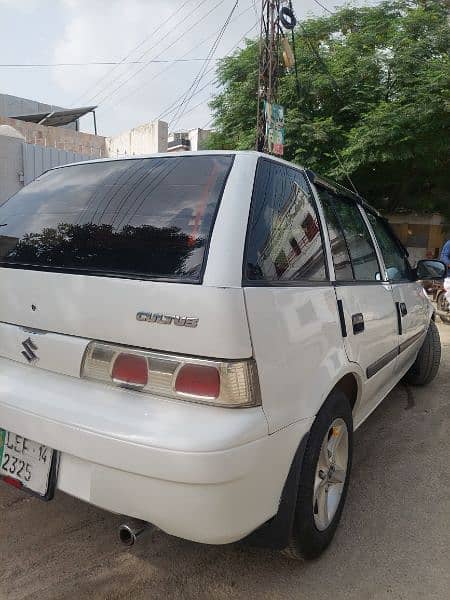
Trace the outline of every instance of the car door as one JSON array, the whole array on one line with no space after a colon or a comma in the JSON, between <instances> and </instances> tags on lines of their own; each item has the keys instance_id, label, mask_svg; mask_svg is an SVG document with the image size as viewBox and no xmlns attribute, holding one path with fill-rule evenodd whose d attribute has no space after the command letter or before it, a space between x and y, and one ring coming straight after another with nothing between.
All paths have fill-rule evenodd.
<instances>
[{"instance_id":1,"label":"car door","mask_svg":"<svg viewBox=\"0 0 450 600\"><path fill-rule=\"evenodd\" d=\"M386 272L386 279L390 282L397 313L398 322L399 350L396 367L397 372L403 372L409 367L414 359L421 344L428 326L429 316L429 303L423 288L415 279L413 272L409 264L405 251L386 221L374 212L366 210L368 220L373 230L384 261Z\"/></svg>"},{"instance_id":2,"label":"car door","mask_svg":"<svg viewBox=\"0 0 450 600\"><path fill-rule=\"evenodd\" d=\"M332 388L336 374L345 369L347 361L342 342L335 294L327 273L322 230L315 201L304 173L281 162L261 157L258 162L248 224L243 276L244 294L254 353L258 365L259 379L270 434L302 418L310 418L316 413Z\"/></svg>"},{"instance_id":3,"label":"car door","mask_svg":"<svg viewBox=\"0 0 450 600\"><path fill-rule=\"evenodd\" d=\"M383 266L360 207L356 201L326 188L317 187L327 226L334 267L336 297L343 322L344 344L349 360L358 364L365 375L364 396L361 400L361 418L371 410L392 386L393 372L398 349L397 315L390 282L383 280Z\"/></svg>"}]
</instances>

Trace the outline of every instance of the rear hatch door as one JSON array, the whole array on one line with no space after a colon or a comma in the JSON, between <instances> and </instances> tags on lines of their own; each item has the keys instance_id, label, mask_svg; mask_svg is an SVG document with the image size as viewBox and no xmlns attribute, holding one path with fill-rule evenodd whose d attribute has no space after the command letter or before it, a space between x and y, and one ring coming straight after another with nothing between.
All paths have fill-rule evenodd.
<instances>
[{"instance_id":1,"label":"rear hatch door","mask_svg":"<svg viewBox=\"0 0 450 600\"><path fill-rule=\"evenodd\" d=\"M0 207L0 356L73 375L79 375L83 353L88 342L93 339L169 352L220 358L245 358L252 355L242 291L202 285L210 238L223 191L233 162L233 155L208 155L146 158L88 163L60 168L46 173Z\"/></svg>"}]
</instances>

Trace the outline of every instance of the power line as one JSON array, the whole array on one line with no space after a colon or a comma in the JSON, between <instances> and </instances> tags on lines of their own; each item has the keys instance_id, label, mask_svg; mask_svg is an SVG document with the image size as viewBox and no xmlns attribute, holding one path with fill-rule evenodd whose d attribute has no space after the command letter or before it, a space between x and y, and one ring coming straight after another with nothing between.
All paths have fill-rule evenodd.
<instances>
[{"instance_id":1,"label":"power line","mask_svg":"<svg viewBox=\"0 0 450 600\"><path fill-rule=\"evenodd\" d=\"M173 123L173 128L178 124L197 89L205 73L208 63L212 58L219 44L222 39L228 25L238 4L238 0L236 1L232 8L208 54L209 58L205 60L199 72L195 78L191 86L187 91L185 96L178 109L169 126Z\"/></svg>"},{"instance_id":2,"label":"power line","mask_svg":"<svg viewBox=\"0 0 450 600\"><path fill-rule=\"evenodd\" d=\"M201 129L205 130L206 129L213 123L214 118L211 118L210 120L201 127Z\"/></svg>"},{"instance_id":3,"label":"power line","mask_svg":"<svg viewBox=\"0 0 450 600\"><path fill-rule=\"evenodd\" d=\"M180 100L183 98L186 92L180 95L180 96L158 115L157 120L167 115L174 113ZM233 46L226 54L224 58L230 56L243 40L257 27L258 23L254 23L251 28L249 28ZM192 98L200 93L211 84L214 84L218 82L216 75L215 75L191 96ZM206 75L215 69L215 67L212 67L203 74ZM191 109L184 114L189 114L194 109ZM199 105L197 105L193 108L195 108Z\"/></svg>"},{"instance_id":4,"label":"power line","mask_svg":"<svg viewBox=\"0 0 450 600\"><path fill-rule=\"evenodd\" d=\"M155 119L159 120L168 115L172 114L176 111L180 101L182 100L185 95L187 91L186 90L174 101L159 114ZM199 93L209 85L209 83L214 82L217 78L215 76L210 80L199 90L198 89L195 95ZM206 75L214 69L210 68L205 74Z\"/></svg>"},{"instance_id":5,"label":"power line","mask_svg":"<svg viewBox=\"0 0 450 600\"><path fill-rule=\"evenodd\" d=\"M219 2L205 14L193 24L189 26L186 30L179 34L175 40L170 44L159 52L153 59L157 58L163 54L177 43L187 31L191 31L195 27L201 22L222 4L223 4L225 0L219 0ZM149 62L147 61L141 68L136 71L112 90L112 91L98 101L98 104L101 104L110 98L117 93L120 89L141 72L148 66ZM176 24L179 25L184 19ZM199 4L203 4L204 0Z\"/></svg>"},{"instance_id":6,"label":"power line","mask_svg":"<svg viewBox=\"0 0 450 600\"><path fill-rule=\"evenodd\" d=\"M124 56L118 64L123 64L129 58L155 34L159 29L160 31L160 26L158 25L145 38L130 51ZM191 0L185 0L181 7L173 11L169 16L163 23L162 26L169 22L171 18L180 12ZM111 69L95 83L93 87L95 88L112 74L116 69L118 65ZM80 96L78 96L75 102L77 102L91 91L92 86L84 91Z\"/></svg>"},{"instance_id":7,"label":"power line","mask_svg":"<svg viewBox=\"0 0 450 600\"><path fill-rule=\"evenodd\" d=\"M144 83L137 86L132 89L127 93L121 96L116 102L105 110L109 110L113 106L119 104L129 97L141 91L143 87L149 85L149 83ZM184 53L180 58L184 58L190 54L190 53L198 48L211 39L217 34L219 29L212 34L208 36ZM155 80L161 75L165 74L172 66L168 66L161 70L156 73L152 78L151 83L153 84ZM251 3L247 8L242 11L231 20L231 23L236 21L249 11L252 7ZM253 30L256 25L254 25L244 34L244 38L251 31ZM236 48L242 39L243 38L237 43ZM184 94L182 94L180 98L182 98Z\"/></svg>"},{"instance_id":8,"label":"power line","mask_svg":"<svg viewBox=\"0 0 450 600\"><path fill-rule=\"evenodd\" d=\"M318 0L313 0L314 2L327 12L332 15L334 14L333 11L330 10Z\"/></svg>"},{"instance_id":9,"label":"power line","mask_svg":"<svg viewBox=\"0 0 450 600\"><path fill-rule=\"evenodd\" d=\"M339 86L336 80L329 69L327 64L323 59L316 47L311 42L309 35L307 31L301 23L299 23L300 27L302 30L304 39L317 60L324 70L330 79L333 84L335 93L342 102L343 100L339 91Z\"/></svg>"},{"instance_id":10,"label":"power line","mask_svg":"<svg viewBox=\"0 0 450 600\"><path fill-rule=\"evenodd\" d=\"M198 90L196 92L192 97L194 97L199 94L205 89L211 85L214 85L218 81L216 77L214 76L213 78L209 79L207 83L206 83ZM185 112L183 116L184 116L190 113L196 108L202 104L203 104L209 101L209 97L208 97ZM176 106L164 114L169 115L170 115L176 112L178 108L178 106Z\"/></svg>"},{"instance_id":11,"label":"power line","mask_svg":"<svg viewBox=\"0 0 450 600\"><path fill-rule=\"evenodd\" d=\"M208 59L200 57L199 58L159 59L147 61L128 61L124 64L123 61L100 61L82 62L60 63L35 63L31 64L23 63L15 63L10 64L0 63L0 68L26 68L55 67L88 66L109 65L155 63L168 63L191 62L206 61ZM215 61L220 60L220 58L213 58Z\"/></svg>"},{"instance_id":12,"label":"power line","mask_svg":"<svg viewBox=\"0 0 450 600\"><path fill-rule=\"evenodd\" d=\"M301 97L301 92L298 69L298 64L296 50L296 45L295 41L294 28L291 28L291 36L292 50L294 58L294 71L296 80L296 84L297 98L300 103ZM294 15L292 0L289 0L289 8Z\"/></svg>"},{"instance_id":13,"label":"power line","mask_svg":"<svg viewBox=\"0 0 450 600\"><path fill-rule=\"evenodd\" d=\"M153 40L154 43L137 57L137 60L141 61L146 56L153 50L158 47L161 42L186 20L185 16L177 22L165 33ZM92 96L88 99L91 103L104 93L110 88L127 73L123 72L114 77L102 87ZM161 56L162 52L160 52L147 61L144 61L144 66L132 73L129 79L133 78L138 73L149 64L149 60L155 59ZM187 18L193 14L207 1L205 0L200 0L190 12ZM176 13L172 13L169 18L162 22L161 26L153 31L152 34L164 27L168 20L173 17ZM184 7L186 2L181 6Z\"/></svg>"}]
</instances>

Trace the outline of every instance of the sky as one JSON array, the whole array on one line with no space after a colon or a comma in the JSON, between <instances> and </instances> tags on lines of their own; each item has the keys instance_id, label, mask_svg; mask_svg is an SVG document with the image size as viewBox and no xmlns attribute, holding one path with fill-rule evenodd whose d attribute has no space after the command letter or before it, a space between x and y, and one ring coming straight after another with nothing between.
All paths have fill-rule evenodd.
<instances>
[{"instance_id":1,"label":"sky","mask_svg":"<svg viewBox=\"0 0 450 600\"><path fill-rule=\"evenodd\" d=\"M196 90L196 94L182 111L173 111L204 65L203 59L207 57L237 0L0 0L0 92L37 100L64 107L98 105L97 114L98 134L111 136L157 118L168 121L171 130L210 126L211 116L207 103L217 89L214 80L214 60L207 63L205 73ZM261 0L239 0L213 56L219 59L243 44L243 38L257 36ZM327 13L315 0L292 0L297 18ZM345 2L341 0L319 0L329 11ZM88 114L81 122L82 131L92 131L92 117ZM49 64L54 66L16 67L3 66L20 64ZM87 63L117 61L120 65L100 65ZM64 67L59 63L83 63ZM364 4L368 0L360 0L357 4Z\"/></svg>"}]
</instances>

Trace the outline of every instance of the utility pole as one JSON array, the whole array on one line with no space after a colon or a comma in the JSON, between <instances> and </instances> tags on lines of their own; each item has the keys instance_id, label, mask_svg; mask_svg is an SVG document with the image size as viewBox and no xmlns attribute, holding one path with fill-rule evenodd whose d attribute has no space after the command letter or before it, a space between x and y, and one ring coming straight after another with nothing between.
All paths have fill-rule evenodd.
<instances>
[{"instance_id":1,"label":"utility pole","mask_svg":"<svg viewBox=\"0 0 450 600\"><path fill-rule=\"evenodd\" d=\"M266 109L267 103L271 105L277 101L277 91L278 75L280 64L280 33L279 18L280 0L262 0L261 7L261 20L259 54L258 97L257 118L256 149L260 151L268 151L268 145L266 119Z\"/></svg>"}]
</instances>

